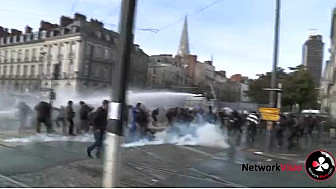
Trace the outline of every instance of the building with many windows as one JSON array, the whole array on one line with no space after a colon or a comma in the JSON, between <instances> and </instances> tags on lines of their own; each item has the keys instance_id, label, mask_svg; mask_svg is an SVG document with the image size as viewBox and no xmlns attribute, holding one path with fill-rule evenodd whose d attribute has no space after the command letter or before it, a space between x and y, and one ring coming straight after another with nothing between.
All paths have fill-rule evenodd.
<instances>
[{"instance_id":1,"label":"building with many windows","mask_svg":"<svg viewBox=\"0 0 336 189\"><path fill-rule=\"evenodd\" d=\"M320 35L311 35L308 40L304 43L303 48L302 59L302 63L306 68L310 74L314 81L315 87L318 88L320 84L320 81L322 73L323 53L324 44L322 40L322 36Z\"/></svg>"},{"instance_id":2,"label":"building with many windows","mask_svg":"<svg viewBox=\"0 0 336 189\"><path fill-rule=\"evenodd\" d=\"M8 29L0 27L0 88L3 90L38 90L42 88L67 89L73 90L78 92L90 90L105 89L109 87L111 83L111 70L116 62L117 55L118 33L104 28L103 23L93 19L87 21L85 16L77 13L72 18L61 16L59 25L41 21L39 30L34 33L30 27L26 26L24 34L20 31L13 29L9 32ZM134 74L131 73L131 86L134 87L141 87L146 85L148 61L148 57L137 45L133 48L131 69ZM141 73L136 67L141 67ZM54 80L55 76L59 79ZM137 77L133 80L132 77Z\"/></svg>"}]
</instances>

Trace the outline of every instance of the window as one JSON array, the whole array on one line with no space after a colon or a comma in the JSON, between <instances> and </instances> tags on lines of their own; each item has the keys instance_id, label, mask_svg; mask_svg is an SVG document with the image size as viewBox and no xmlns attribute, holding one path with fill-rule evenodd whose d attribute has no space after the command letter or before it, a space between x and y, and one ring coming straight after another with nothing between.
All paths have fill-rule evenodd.
<instances>
[{"instance_id":1,"label":"window","mask_svg":"<svg viewBox=\"0 0 336 189\"><path fill-rule=\"evenodd\" d=\"M48 61L46 71L46 75L49 76L50 76L51 70L51 63L52 62Z\"/></svg>"},{"instance_id":2,"label":"window","mask_svg":"<svg viewBox=\"0 0 336 189\"><path fill-rule=\"evenodd\" d=\"M33 47L32 54L32 58L35 62L36 60L36 50L38 49L34 48Z\"/></svg>"},{"instance_id":3,"label":"window","mask_svg":"<svg viewBox=\"0 0 336 189\"><path fill-rule=\"evenodd\" d=\"M84 71L84 75L87 76L89 75L89 61L85 61Z\"/></svg>"},{"instance_id":4,"label":"window","mask_svg":"<svg viewBox=\"0 0 336 189\"><path fill-rule=\"evenodd\" d=\"M95 49L95 57L99 57L100 59L102 52L101 47L100 46L96 46Z\"/></svg>"},{"instance_id":5,"label":"window","mask_svg":"<svg viewBox=\"0 0 336 189\"><path fill-rule=\"evenodd\" d=\"M35 65L31 65L30 76L35 76Z\"/></svg>"},{"instance_id":6,"label":"window","mask_svg":"<svg viewBox=\"0 0 336 189\"><path fill-rule=\"evenodd\" d=\"M12 64L10 67L10 71L9 75L12 76L13 76L14 72L14 66Z\"/></svg>"},{"instance_id":7,"label":"window","mask_svg":"<svg viewBox=\"0 0 336 189\"><path fill-rule=\"evenodd\" d=\"M109 70L107 66L104 66L103 73L103 80L107 81L108 80L108 76Z\"/></svg>"},{"instance_id":8,"label":"window","mask_svg":"<svg viewBox=\"0 0 336 189\"><path fill-rule=\"evenodd\" d=\"M108 60L110 57L110 49L106 48L105 51L105 56L104 54L105 60Z\"/></svg>"},{"instance_id":9,"label":"window","mask_svg":"<svg viewBox=\"0 0 336 189\"><path fill-rule=\"evenodd\" d=\"M94 76L95 78L99 78L100 74L100 67L101 66L98 65L94 66Z\"/></svg>"},{"instance_id":10,"label":"window","mask_svg":"<svg viewBox=\"0 0 336 189\"><path fill-rule=\"evenodd\" d=\"M29 50L27 48L25 51L25 61L28 61L29 57Z\"/></svg>"},{"instance_id":11,"label":"window","mask_svg":"<svg viewBox=\"0 0 336 189\"><path fill-rule=\"evenodd\" d=\"M106 34L106 40L109 41L111 40L111 38L109 34Z\"/></svg>"},{"instance_id":12,"label":"window","mask_svg":"<svg viewBox=\"0 0 336 189\"><path fill-rule=\"evenodd\" d=\"M86 53L84 53L88 56L91 56L91 48L94 47L90 44L88 44L86 48Z\"/></svg>"},{"instance_id":13,"label":"window","mask_svg":"<svg viewBox=\"0 0 336 189\"><path fill-rule=\"evenodd\" d=\"M6 76L7 74L7 66L4 66L3 69L3 76Z\"/></svg>"},{"instance_id":14,"label":"window","mask_svg":"<svg viewBox=\"0 0 336 189\"><path fill-rule=\"evenodd\" d=\"M96 34L98 38L101 38L102 36L101 32L99 31L97 31Z\"/></svg>"},{"instance_id":15,"label":"window","mask_svg":"<svg viewBox=\"0 0 336 189\"><path fill-rule=\"evenodd\" d=\"M43 65L41 64L39 64L38 69L38 75L42 75L43 69L42 71Z\"/></svg>"},{"instance_id":16,"label":"window","mask_svg":"<svg viewBox=\"0 0 336 189\"><path fill-rule=\"evenodd\" d=\"M59 54L62 55L64 54L64 49L65 49L63 44L60 44L59 49Z\"/></svg>"},{"instance_id":17,"label":"window","mask_svg":"<svg viewBox=\"0 0 336 189\"><path fill-rule=\"evenodd\" d=\"M17 66L16 74L19 76L21 75L21 67L22 66L18 65Z\"/></svg>"},{"instance_id":18,"label":"window","mask_svg":"<svg viewBox=\"0 0 336 189\"><path fill-rule=\"evenodd\" d=\"M74 53L75 51L75 43L70 43L70 53Z\"/></svg>"},{"instance_id":19,"label":"window","mask_svg":"<svg viewBox=\"0 0 336 189\"><path fill-rule=\"evenodd\" d=\"M17 56L18 58L18 62L21 62L22 58L22 50L18 50Z\"/></svg>"},{"instance_id":20,"label":"window","mask_svg":"<svg viewBox=\"0 0 336 189\"><path fill-rule=\"evenodd\" d=\"M7 63L8 53L8 51L6 49L4 52L4 63Z\"/></svg>"}]
</instances>

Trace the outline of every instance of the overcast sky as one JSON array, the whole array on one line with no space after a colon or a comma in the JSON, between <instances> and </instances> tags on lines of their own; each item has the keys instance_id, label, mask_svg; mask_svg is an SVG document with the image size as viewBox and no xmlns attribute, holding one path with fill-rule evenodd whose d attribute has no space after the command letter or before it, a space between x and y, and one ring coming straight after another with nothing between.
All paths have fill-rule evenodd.
<instances>
[{"instance_id":1,"label":"overcast sky","mask_svg":"<svg viewBox=\"0 0 336 189\"><path fill-rule=\"evenodd\" d=\"M143 0L138 0L135 40L147 54L176 54L182 29L184 15L188 15L190 49L192 54L197 54L200 61L210 60L212 54L216 70L226 70L228 76L238 73L254 78L256 74L270 71L272 67L273 45L275 10L275 0ZM95 18L104 22L106 27L116 31L119 20L120 0L34 0L29 1L19 0L0 0L1 4L0 11L0 25L7 28L14 28L23 30L25 25L29 25L37 31L41 19L58 24L60 15L71 16L76 12L84 14L89 18ZM284 68L301 64L302 45L310 34L321 34L325 43L324 61L328 60L330 55L327 51L330 46L330 33L332 9L336 6L335 0L282 0L279 65ZM162 29L157 33L141 30L147 28ZM201 11L200 9L212 4L212 5Z\"/></svg>"}]
</instances>

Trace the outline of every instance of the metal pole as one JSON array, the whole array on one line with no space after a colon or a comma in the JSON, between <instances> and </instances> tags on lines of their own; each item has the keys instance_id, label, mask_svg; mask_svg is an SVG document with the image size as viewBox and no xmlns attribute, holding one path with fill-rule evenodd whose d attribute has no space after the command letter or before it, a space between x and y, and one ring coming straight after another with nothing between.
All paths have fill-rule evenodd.
<instances>
[{"instance_id":1,"label":"metal pole","mask_svg":"<svg viewBox=\"0 0 336 189\"><path fill-rule=\"evenodd\" d=\"M281 102L282 92L281 94L282 84L280 83L279 82L278 87L280 90L278 92L277 107L277 108L281 109Z\"/></svg>"},{"instance_id":2,"label":"metal pole","mask_svg":"<svg viewBox=\"0 0 336 189\"><path fill-rule=\"evenodd\" d=\"M280 15L280 0L276 0L276 9L275 28L274 42L273 61L273 68L271 80L271 88L275 89L277 81L276 75L276 71L278 62L278 55L279 49L278 51L279 43L279 33ZM275 91L271 91L270 94L269 98L269 102L271 107L275 107Z\"/></svg>"},{"instance_id":3,"label":"metal pole","mask_svg":"<svg viewBox=\"0 0 336 189\"><path fill-rule=\"evenodd\" d=\"M103 178L103 187L119 187L119 179L121 159L120 147L123 127L123 121L126 120L125 114L126 110L125 97L129 78L130 62L130 55L133 48L133 26L136 4L136 0L123 0L122 3L119 29L120 37L118 43L118 56L117 63L112 71L112 88L111 97L112 101L110 105L109 116L109 123L106 134L104 145L105 145Z\"/></svg>"},{"instance_id":4,"label":"metal pole","mask_svg":"<svg viewBox=\"0 0 336 189\"><path fill-rule=\"evenodd\" d=\"M276 86L277 79L276 76L276 72L278 61L278 56L279 38L279 34L280 14L280 0L276 0L276 6L275 25L274 41L273 60L273 67L271 79L271 88L274 89ZM269 150L272 148L273 144L273 139L272 141L273 135L273 125L274 125L272 121L267 121L267 125L266 140L267 146ZM272 90L271 89L269 99L269 103L270 107L275 107L275 92L276 91Z\"/></svg>"}]
</instances>

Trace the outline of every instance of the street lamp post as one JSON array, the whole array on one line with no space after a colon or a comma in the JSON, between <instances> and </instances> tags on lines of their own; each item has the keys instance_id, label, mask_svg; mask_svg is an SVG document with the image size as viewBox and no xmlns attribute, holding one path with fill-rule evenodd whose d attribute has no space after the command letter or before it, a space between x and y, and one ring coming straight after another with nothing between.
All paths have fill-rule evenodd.
<instances>
[{"instance_id":1,"label":"street lamp post","mask_svg":"<svg viewBox=\"0 0 336 189\"><path fill-rule=\"evenodd\" d=\"M122 0L121 13L119 27L120 38L118 46L118 61L113 70L112 71L112 86L111 97L112 101L109 108L109 125L106 132L104 145L105 145L103 177L103 187L119 187L119 181L121 158L120 145L123 132L123 122L126 120L125 113L127 109L125 101L126 91L129 78L130 62L130 58L133 42L133 25L136 6L136 0Z\"/></svg>"},{"instance_id":2,"label":"street lamp post","mask_svg":"<svg viewBox=\"0 0 336 189\"><path fill-rule=\"evenodd\" d=\"M276 0L276 7L275 26L274 41L273 60L273 67L271 79L271 88L275 88L277 83L276 72L278 61L279 43L279 34L280 16L280 0ZM271 91L270 94L269 98L269 102L271 107L275 107L275 91Z\"/></svg>"},{"instance_id":3,"label":"street lamp post","mask_svg":"<svg viewBox=\"0 0 336 189\"><path fill-rule=\"evenodd\" d=\"M273 67L271 79L271 87L273 90L276 86L277 79L276 76L276 71L278 62L279 40L279 35L280 15L280 0L276 0L276 10L274 34L274 41L273 60ZM267 136L266 136L268 144L267 143L268 147L271 147L272 143L273 123L272 121L267 121ZM275 91L271 90L270 93L269 99L269 103L270 107L275 107Z\"/></svg>"}]
</instances>

